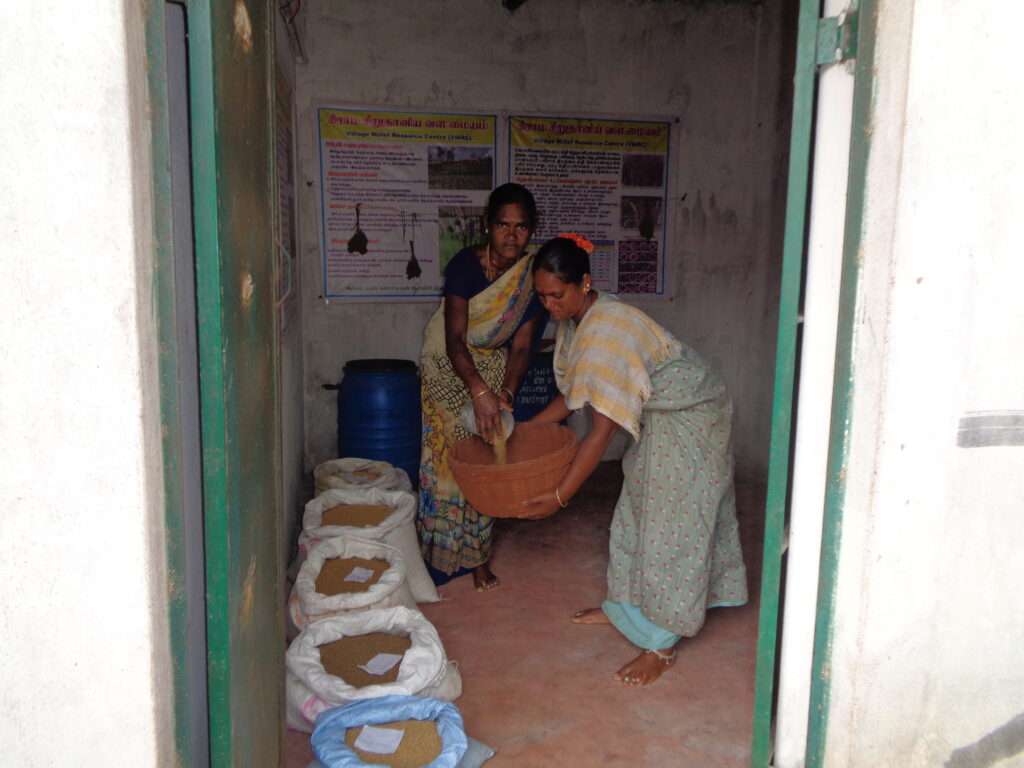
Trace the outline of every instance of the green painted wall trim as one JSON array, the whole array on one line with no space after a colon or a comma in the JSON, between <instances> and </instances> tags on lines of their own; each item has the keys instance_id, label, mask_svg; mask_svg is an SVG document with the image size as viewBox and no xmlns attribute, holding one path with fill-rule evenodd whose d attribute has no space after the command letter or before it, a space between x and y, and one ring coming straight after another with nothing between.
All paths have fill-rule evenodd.
<instances>
[{"instance_id":1,"label":"green painted wall trim","mask_svg":"<svg viewBox=\"0 0 1024 768\"><path fill-rule=\"evenodd\" d=\"M868 160L871 146L871 112L873 100L877 11L877 0L861 0L855 78L845 231L839 305L835 373L832 404L832 423L829 444L816 619L813 651L807 746L805 757L805 768L819 768L825 764L831 684L831 661L836 595L844 506L848 481L847 468L855 377L853 355L853 339L859 289L862 233Z\"/></svg>"},{"instance_id":2,"label":"green painted wall trim","mask_svg":"<svg viewBox=\"0 0 1024 768\"><path fill-rule=\"evenodd\" d=\"M189 672L186 601L185 539L181 487L181 438L179 426L178 376L179 358L176 327L173 233L169 146L170 148L166 61L165 8L163 0L155 0L144 4L148 99L150 110L154 252L152 295L157 318L165 524L170 645L173 675L174 740L177 766L186 766L190 761L192 738L188 676Z\"/></svg>"},{"instance_id":3,"label":"green painted wall trim","mask_svg":"<svg viewBox=\"0 0 1024 768\"><path fill-rule=\"evenodd\" d=\"M203 446L204 507L208 511L205 522L207 617L208 691L211 766L219 768L231 765L230 647L229 534L226 516L217 512L227 509L226 435L225 412L222 394L225 386L224 367L224 338L221 315L221 282L219 248L219 191L217 174L214 93L216 74L214 69L212 15L209 0L188 0L189 99L192 127L193 219L195 250L200 386L201 430Z\"/></svg>"},{"instance_id":4,"label":"green painted wall trim","mask_svg":"<svg viewBox=\"0 0 1024 768\"><path fill-rule=\"evenodd\" d=\"M820 0L802 0L799 15L784 243L782 277L776 359L762 573L751 761L753 768L769 766L772 755L772 723L778 635L780 588L785 520L789 494L795 380L810 180L812 136L816 86L816 59Z\"/></svg>"}]
</instances>

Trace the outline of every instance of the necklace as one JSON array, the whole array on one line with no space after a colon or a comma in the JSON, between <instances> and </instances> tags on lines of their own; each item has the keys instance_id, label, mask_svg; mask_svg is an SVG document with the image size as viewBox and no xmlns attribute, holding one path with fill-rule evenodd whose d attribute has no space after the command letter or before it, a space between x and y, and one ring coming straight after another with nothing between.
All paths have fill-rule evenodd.
<instances>
[{"instance_id":1,"label":"necklace","mask_svg":"<svg viewBox=\"0 0 1024 768\"><path fill-rule=\"evenodd\" d=\"M488 282L493 282L493 277L492 264L491 260L489 242L488 242L486 246L485 259L485 274Z\"/></svg>"},{"instance_id":2,"label":"necklace","mask_svg":"<svg viewBox=\"0 0 1024 768\"><path fill-rule=\"evenodd\" d=\"M486 246L485 263L484 271L488 282L493 282L496 278L501 276L508 268L502 269L499 273L498 267L494 262L491 257L489 241Z\"/></svg>"}]
</instances>

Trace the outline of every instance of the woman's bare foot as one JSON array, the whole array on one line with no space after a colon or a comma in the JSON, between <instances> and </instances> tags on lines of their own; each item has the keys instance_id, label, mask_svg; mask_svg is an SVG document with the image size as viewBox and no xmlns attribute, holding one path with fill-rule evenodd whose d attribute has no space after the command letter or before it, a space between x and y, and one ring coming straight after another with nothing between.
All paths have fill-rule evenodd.
<instances>
[{"instance_id":1,"label":"woman's bare foot","mask_svg":"<svg viewBox=\"0 0 1024 768\"><path fill-rule=\"evenodd\" d=\"M638 687L652 683L666 671L674 665L675 657L675 652L674 648L659 650L646 650L616 672L614 679L626 685Z\"/></svg>"},{"instance_id":2,"label":"woman's bare foot","mask_svg":"<svg viewBox=\"0 0 1024 768\"><path fill-rule=\"evenodd\" d=\"M602 609L599 607L579 611L574 614L571 619L572 623L591 625L608 624L612 623Z\"/></svg>"},{"instance_id":3,"label":"woman's bare foot","mask_svg":"<svg viewBox=\"0 0 1024 768\"><path fill-rule=\"evenodd\" d=\"M494 574L490 570L486 563L473 569L473 580L476 591L481 592L489 591L494 589L500 585L500 579Z\"/></svg>"}]
</instances>

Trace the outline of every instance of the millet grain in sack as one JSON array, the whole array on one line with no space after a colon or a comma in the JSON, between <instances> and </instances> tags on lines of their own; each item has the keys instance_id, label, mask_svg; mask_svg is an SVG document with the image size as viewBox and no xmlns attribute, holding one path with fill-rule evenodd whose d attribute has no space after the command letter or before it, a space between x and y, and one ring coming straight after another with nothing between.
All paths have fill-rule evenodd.
<instances>
[{"instance_id":1,"label":"millet grain in sack","mask_svg":"<svg viewBox=\"0 0 1024 768\"><path fill-rule=\"evenodd\" d=\"M402 655L412 646L411 638L378 632L346 637L318 646L322 666L327 673L340 678L355 688L361 688L371 685L396 682L401 665L401 661L381 675L371 675L357 665L367 663L378 654L383 653Z\"/></svg>"},{"instance_id":2,"label":"millet grain in sack","mask_svg":"<svg viewBox=\"0 0 1024 768\"><path fill-rule=\"evenodd\" d=\"M366 471L357 470L346 473L347 474L363 478L367 481L372 481L376 480L380 478L380 474Z\"/></svg>"},{"instance_id":3,"label":"millet grain in sack","mask_svg":"<svg viewBox=\"0 0 1024 768\"><path fill-rule=\"evenodd\" d=\"M363 727L350 728L346 730L345 741L364 763L389 766L393 768L417 768L431 764L440 754L442 745L435 721L410 719L375 725L374 727L399 729L404 731L404 735L396 752L391 755L381 755L354 748L354 744Z\"/></svg>"},{"instance_id":4,"label":"millet grain in sack","mask_svg":"<svg viewBox=\"0 0 1024 768\"><path fill-rule=\"evenodd\" d=\"M383 574L389 567L387 561L379 558L368 559L357 557L335 558L325 560L315 581L315 588L318 593L328 596L359 593L368 591L370 586L377 583ZM373 574L366 582L350 581L345 581L346 577L357 567L373 570Z\"/></svg>"},{"instance_id":5,"label":"millet grain in sack","mask_svg":"<svg viewBox=\"0 0 1024 768\"><path fill-rule=\"evenodd\" d=\"M379 525L395 512L395 508L384 505L372 505L340 504L323 512L321 526L375 527Z\"/></svg>"}]
</instances>

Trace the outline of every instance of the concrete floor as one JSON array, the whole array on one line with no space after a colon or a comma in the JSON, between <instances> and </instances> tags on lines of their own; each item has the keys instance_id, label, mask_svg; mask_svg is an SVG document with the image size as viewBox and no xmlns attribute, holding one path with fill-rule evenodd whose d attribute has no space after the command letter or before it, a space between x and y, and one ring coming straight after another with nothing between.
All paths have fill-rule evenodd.
<instances>
[{"instance_id":1,"label":"concrete floor","mask_svg":"<svg viewBox=\"0 0 1024 768\"><path fill-rule=\"evenodd\" d=\"M498 521L491 566L503 584L492 593L475 593L470 576L455 580L442 588L443 602L420 606L438 630L449 658L459 661L465 693L455 702L463 716L468 734L498 750L486 768L551 768L557 766L595 766L735 768L749 766L764 496L764 484L737 477L737 502L752 601L743 607L712 609L700 634L679 644L676 665L650 687L630 689L612 681L612 674L638 652L610 626L580 626L568 622L574 610L596 606L603 600L609 520L622 481L618 462L605 462L598 469L566 510L542 521ZM288 730L285 768L305 768L312 759L308 735Z\"/></svg>"}]
</instances>

